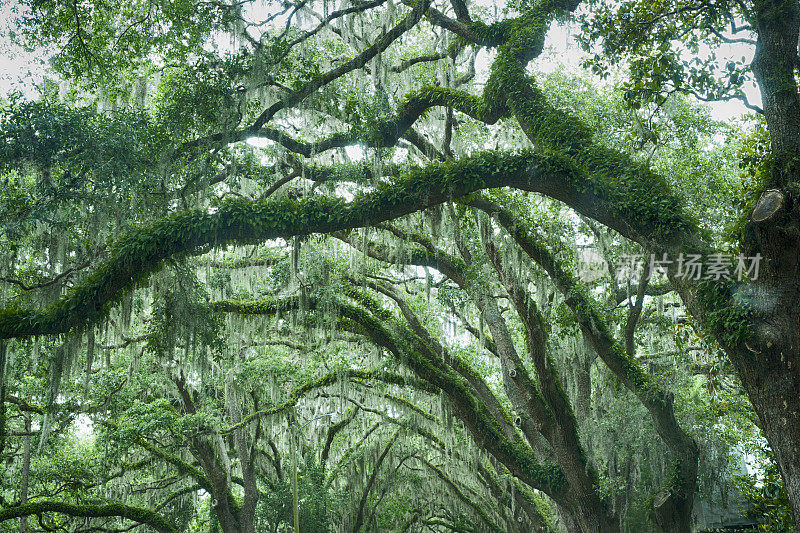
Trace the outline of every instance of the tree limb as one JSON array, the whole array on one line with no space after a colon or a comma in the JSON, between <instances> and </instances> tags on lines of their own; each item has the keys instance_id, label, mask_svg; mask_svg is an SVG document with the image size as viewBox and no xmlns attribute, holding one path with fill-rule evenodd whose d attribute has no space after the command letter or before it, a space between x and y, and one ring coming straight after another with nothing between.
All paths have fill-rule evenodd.
<instances>
[{"instance_id":1,"label":"tree limb","mask_svg":"<svg viewBox=\"0 0 800 533\"><path fill-rule=\"evenodd\" d=\"M0 522L16 518L52 512L77 517L91 518L120 517L150 526L160 533L178 533L177 529L162 516L150 510L126 505L120 503L91 505L92 504L74 504L58 501L39 501L22 505L0 509Z\"/></svg>"}]
</instances>

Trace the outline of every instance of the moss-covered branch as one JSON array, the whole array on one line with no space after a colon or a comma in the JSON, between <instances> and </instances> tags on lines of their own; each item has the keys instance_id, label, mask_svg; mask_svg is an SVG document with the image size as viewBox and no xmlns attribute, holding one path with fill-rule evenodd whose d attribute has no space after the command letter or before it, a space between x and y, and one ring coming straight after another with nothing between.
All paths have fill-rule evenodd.
<instances>
[{"instance_id":1,"label":"moss-covered branch","mask_svg":"<svg viewBox=\"0 0 800 533\"><path fill-rule=\"evenodd\" d=\"M685 211L683 200L671 190L667 180L625 154L596 143L591 129L570 112L553 107L526 72L527 62L541 52L541 21L547 21L552 9L572 9L575 3L546 3L517 19L502 22L480 30L485 39L495 42L499 52L483 95L491 92L506 100L506 105L532 143L539 148L561 154L564 168L572 169L565 177L577 180L560 190L539 191L564 202L578 211L616 230L625 236L644 245L648 250L677 257L682 253L707 254L714 252L706 232L699 228L696 219ZM670 271L671 281L692 314L711 331L741 368L749 355L744 345L748 335L759 329L753 319L750 304L738 295L738 284L719 280L698 283L677 278L673 267ZM751 343L768 347L776 342L766 333Z\"/></svg>"},{"instance_id":2,"label":"moss-covered branch","mask_svg":"<svg viewBox=\"0 0 800 533\"><path fill-rule=\"evenodd\" d=\"M513 417L487 385L484 379L463 358L446 350L423 325L406 301L394 291L386 287L366 281L365 285L378 291L395 301L410 328L423 343L417 346L421 349L435 352L438 357L447 361L452 369L467 381L472 388L474 393L487 407L501 427L508 438L514 438L517 433L512 421ZM464 278L463 271L458 260L438 250L433 249L431 245L430 249L436 258L440 269L448 275L456 276L460 279ZM410 260L419 255L412 252ZM530 439L530 433L525 435ZM408 264L419 264L412 262Z\"/></svg>"},{"instance_id":3,"label":"moss-covered branch","mask_svg":"<svg viewBox=\"0 0 800 533\"><path fill-rule=\"evenodd\" d=\"M573 491L580 500L580 510L576 514L579 521L588 519L590 514L599 522L605 521L603 528L613 529L618 527L618 520L603 501L598 492L599 476L587 459L580 441L577 422L572 405L561 384L561 380L547 350L547 338L544 320L532 297L515 274L503 260L499 251L491 241L485 241L484 246L490 261L517 311L523 325L528 354L532 362L543 401L547 406L554 422L547 432L542 432L555 449L560 464ZM527 375L525 367L517 367L513 369L514 376Z\"/></svg>"},{"instance_id":4,"label":"moss-covered branch","mask_svg":"<svg viewBox=\"0 0 800 533\"><path fill-rule=\"evenodd\" d=\"M550 249L534 235L528 226L520 223L511 212L496 203L484 198L473 198L469 204L495 217L522 249L547 272L574 315L583 334L606 365L615 375L641 402L651 414L657 432L678 462L677 471L680 476L680 483L674 483L667 489L673 493L672 499L681 512L690 514L696 485L698 454L697 443L679 426L674 412L672 394L664 390L626 351L624 346L614 337L609 326L596 308L596 304L586 290L572 274L566 270Z\"/></svg>"},{"instance_id":5,"label":"moss-covered branch","mask_svg":"<svg viewBox=\"0 0 800 533\"><path fill-rule=\"evenodd\" d=\"M326 467L332 444L337 434L340 432L349 424L354 420L358 413L359 408L353 408L345 418L329 426L326 436L326 439L320 457L320 463L323 473L324 473Z\"/></svg>"},{"instance_id":6,"label":"moss-covered branch","mask_svg":"<svg viewBox=\"0 0 800 533\"><path fill-rule=\"evenodd\" d=\"M176 490L171 493L163 500L156 506L156 511L159 511L171 503L172 501L181 496L195 492L197 492L204 488L199 484L191 484Z\"/></svg>"},{"instance_id":7,"label":"moss-covered branch","mask_svg":"<svg viewBox=\"0 0 800 533\"><path fill-rule=\"evenodd\" d=\"M513 175L547 165L546 158L532 154L508 155L488 152L453 163L432 163L424 169L413 171L392 185L382 185L375 192L361 196L350 202L334 198L314 197L299 201L290 199L255 201L234 199L222 204L214 213L195 210L182 211L145 226L133 229L109 247L109 258L82 282L45 310L10 308L0 310L0 338L6 338L63 333L101 319L124 292L142 281L168 257L195 253L210 245L261 242L268 239L337 231L372 225L406 215L483 188L502 186L520 177Z\"/></svg>"},{"instance_id":8,"label":"moss-covered branch","mask_svg":"<svg viewBox=\"0 0 800 533\"><path fill-rule=\"evenodd\" d=\"M64 514L75 517L90 518L97 518L120 517L142 524L148 525L160 533L179 533L176 528L160 515L148 509L130 506L119 503L94 505L88 504L74 504L58 501L38 501L32 503L0 509L0 522L17 518L48 513Z\"/></svg>"},{"instance_id":9,"label":"moss-covered branch","mask_svg":"<svg viewBox=\"0 0 800 533\"><path fill-rule=\"evenodd\" d=\"M362 308L339 300L336 304L341 319L361 326L373 342L385 348L414 371L419 378L442 390L452 402L459 417L469 430L476 442L499 460L516 476L529 485L543 491L555 499L563 499L567 488L563 474L557 465L539 462L530 446L518 435L510 437L505 434L503 427L485 403L477 397L471 385L451 368L434 352L425 353L418 350L427 344L407 329L385 318L378 318ZM273 301L265 304L265 309L270 310L282 305ZM247 305L251 309L257 309L257 305ZM387 323L394 326L390 332Z\"/></svg>"},{"instance_id":10,"label":"moss-covered branch","mask_svg":"<svg viewBox=\"0 0 800 533\"><path fill-rule=\"evenodd\" d=\"M229 427L223 429L221 433L229 433L250 423L260 417L269 416L283 412L297 404L304 395L311 391L330 386L344 379L359 381L377 380L401 386L411 386L433 394L438 393L438 389L422 381L397 374L381 371L349 370L342 373L333 372L305 383L294 389L287 400L280 404L270 408L257 411L243 417L241 421Z\"/></svg>"},{"instance_id":11,"label":"moss-covered branch","mask_svg":"<svg viewBox=\"0 0 800 533\"><path fill-rule=\"evenodd\" d=\"M37 405L33 405L22 399L12 395L7 395L4 400L9 403L16 404L19 411L26 412L30 412L42 415L44 414L44 408Z\"/></svg>"},{"instance_id":12,"label":"moss-covered branch","mask_svg":"<svg viewBox=\"0 0 800 533\"><path fill-rule=\"evenodd\" d=\"M565 165L563 158L530 153L508 154L486 152L453 162L434 162L422 169L411 171L391 185L383 184L374 192L360 196L350 202L335 198L313 197L299 201L290 199L254 201L234 199L224 203L213 213L196 210L182 211L145 226L133 229L109 247L109 258L90 275L59 300L45 310L10 308L0 310L0 338L6 338L65 333L76 327L83 327L104 317L125 290L129 290L140 283L168 257L195 253L210 245L220 246L231 243L255 243L270 239L331 232L379 224L484 189L508 185L553 196L637 241L650 233L646 221L633 215L631 219L608 198L608 194L602 190L594 191L580 170Z\"/></svg>"},{"instance_id":13,"label":"moss-covered branch","mask_svg":"<svg viewBox=\"0 0 800 533\"><path fill-rule=\"evenodd\" d=\"M484 509L465 494L457 484L438 467L423 457L417 458L437 475L445 484L460 500L473 509L487 527L487 530L502 533L503 529L488 515Z\"/></svg>"},{"instance_id":14,"label":"moss-covered branch","mask_svg":"<svg viewBox=\"0 0 800 533\"><path fill-rule=\"evenodd\" d=\"M201 470L171 453L151 443L142 437L137 437L135 440L136 444L144 449L154 456L162 460L176 468L181 474L186 475L194 479L200 487L210 493L214 491L210 480Z\"/></svg>"},{"instance_id":15,"label":"moss-covered branch","mask_svg":"<svg viewBox=\"0 0 800 533\"><path fill-rule=\"evenodd\" d=\"M396 25L387 31L370 46L348 61L326 72L314 77L297 90L292 91L263 111L249 128L243 130L224 132L193 140L182 145L181 150L188 150L203 146L240 140L256 134L281 110L292 108L310 96L320 88L353 71L362 68L373 58L388 48L391 44L416 25L423 17L430 4L430 0L422 0L415 3L411 12Z\"/></svg>"},{"instance_id":16,"label":"moss-covered branch","mask_svg":"<svg viewBox=\"0 0 800 533\"><path fill-rule=\"evenodd\" d=\"M379 422L374 424L363 433L360 439L346 450L341 459L339 460L326 478L325 485L326 488L330 486L334 479L336 479L339 473L351 460L356 454L356 453L376 430L383 425Z\"/></svg>"}]
</instances>

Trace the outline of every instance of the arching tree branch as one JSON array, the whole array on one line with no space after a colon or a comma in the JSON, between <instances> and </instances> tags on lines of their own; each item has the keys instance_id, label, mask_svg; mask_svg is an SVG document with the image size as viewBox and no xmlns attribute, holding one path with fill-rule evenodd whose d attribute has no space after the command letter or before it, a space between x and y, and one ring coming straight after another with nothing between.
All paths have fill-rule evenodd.
<instances>
[{"instance_id":1,"label":"arching tree branch","mask_svg":"<svg viewBox=\"0 0 800 533\"><path fill-rule=\"evenodd\" d=\"M39 501L22 505L0 509L0 522L16 518L47 513L53 513L64 514L75 517L93 518L120 517L150 526L160 533L178 533L177 529L159 514L147 509L125 505L120 503L95 505L87 504L74 504L58 501Z\"/></svg>"}]
</instances>

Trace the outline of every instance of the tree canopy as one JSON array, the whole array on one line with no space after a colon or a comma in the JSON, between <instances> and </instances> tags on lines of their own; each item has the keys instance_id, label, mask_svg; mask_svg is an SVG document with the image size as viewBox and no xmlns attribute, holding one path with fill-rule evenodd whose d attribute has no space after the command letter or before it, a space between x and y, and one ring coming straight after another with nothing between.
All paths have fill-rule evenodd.
<instances>
[{"instance_id":1,"label":"tree canopy","mask_svg":"<svg viewBox=\"0 0 800 533\"><path fill-rule=\"evenodd\" d=\"M800 363L798 190L800 165L800 5L796 0L708 2L516 0L505 3L417 0L299 0L76 2L17 0L7 30L10 44L49 59L50 74L31 99L11 92L0 99L0 378L0 457L8 467L0 485L0 531L391 531L684 531L731 524L777 531L800 530ZM570 28L582 69L548 68L548 35ZM707 102L741 101L749 116L727 121L712 119ZM747 97L756 85L762 102Z\"/></svg>"}]
</instances>

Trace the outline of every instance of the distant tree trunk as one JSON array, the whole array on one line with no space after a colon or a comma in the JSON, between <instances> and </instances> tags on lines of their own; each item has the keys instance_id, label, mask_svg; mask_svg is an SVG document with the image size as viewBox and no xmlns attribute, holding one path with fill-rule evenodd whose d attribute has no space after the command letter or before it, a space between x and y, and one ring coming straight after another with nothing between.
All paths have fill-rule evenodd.
<instances>
[{"instance_id":1,"label":"distant tree trunk","mask_svg":"<svg viewBox=\"0 0 800 533\"><path fill-rule=\"evenodd\" d=\"M6 355L6 343L0 339L0 453L4 452L6 435L6 414L5 410L6 394L5 377Z\"/></svg>"},{"instance_id":2,"label":"distant tree trunk","mask_svg":"<svg viewBox=\"0 0 800 533\"><path fill-rule=\"evenodd\" d=\"M223 462L223 455L228 453L223 443L215 453L214 443L220 442L222 439L214 440L203 437L194 437L192 441L192 453L200 464L211 485L211 503L213 514L216 518L223 533L253 533L253 520L245 521L244 527L240 520L240 508L230 491L230 470ZM185 378L182 377L174 380L186 412L192 414L197 412L191 394L187 388Z\"/></svg>"},{"instance_id":3,"label":"distant tree trunk","mask_svg":"<svg viewBox=\"0 0 800 533\"><path fill-rule=\"evenodd\" d=\"M24 427L25 434L23 442L22 475L20 485L20 504L24 505L28 503L29 480L30 468L30 445L31 435L30 437L31 425L30 416L26 413L24 416ZM20 518L20 533L29 533L28 517L24 516Z\"/></svg>"}]
</instances>

